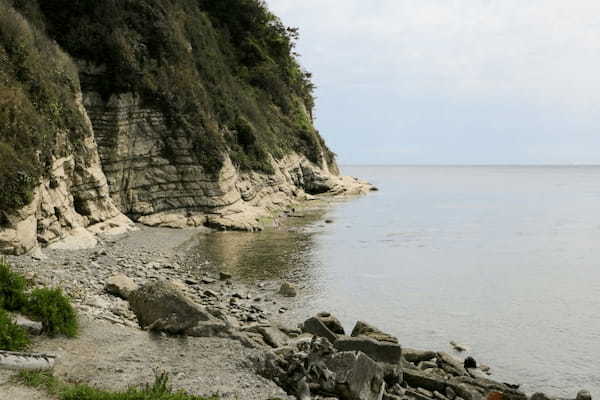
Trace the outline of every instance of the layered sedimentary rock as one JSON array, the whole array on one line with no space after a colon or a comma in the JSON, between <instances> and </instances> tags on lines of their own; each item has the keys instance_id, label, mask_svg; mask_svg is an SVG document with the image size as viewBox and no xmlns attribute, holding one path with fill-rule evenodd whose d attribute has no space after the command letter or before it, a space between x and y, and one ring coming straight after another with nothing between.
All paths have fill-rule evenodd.
<instances>
[{"instance_id":1,"label":"layered sedimentary rock","mask_svg":"<svg viewBox=\"0 0 600 400\"><path fill-rule=\"evenodd\" d=\"M87 1L74 4L60 0L13 2L0 1L0 82L6 81L0 112L0 182L8 182L15 197L0 196L0 252L23 255L41 245L64 249L94 246L97 233L120 233L132 228L134 221L153 226L184 227L202 226L251 231L261 229L261 220L273 217L275 211L315 194L359 194L371 188L353 178L340 177L334 156L312 124L313 99L310 78L295 61L293 50L294 30L287 30L262 2L230 0L225 9L214 2L164 2L156 0L138 0L125 4ZM89 21L83 30L78 28L81 20ZM28 183L19 190L19 181Z\"/></svg>"},{"instance_id":2,"label":"layered sedimentary rock","mask_svg":"<svg viewBox=\"0 0 600 400\"><path fill-rule=\"evenodd\" d=\"M87 126L87 134L80 143L78 151L66 157L54 158L48 174L34 190L32 202L13 214L2 213L2 227L0 231L0 252L21 255L34 249L39 245L70 249L96 246L95 233L120 233L132 228L133 224L115 205L111 199L107 182L101 166L91 125L86 117ZM57 139L57 147L68 145L66 137ZM81 105L81 112L85 117L86 113Z\"/></svg>"}]
</instances>

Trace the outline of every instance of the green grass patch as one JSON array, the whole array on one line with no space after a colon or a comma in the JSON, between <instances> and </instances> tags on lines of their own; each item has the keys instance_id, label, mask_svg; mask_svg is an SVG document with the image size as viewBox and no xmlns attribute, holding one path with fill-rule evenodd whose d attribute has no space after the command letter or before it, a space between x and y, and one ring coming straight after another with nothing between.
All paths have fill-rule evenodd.
<instances>
[{"instance_id":1,"label":"green grass patch","mask_svg":"<svg viewBox=\"0 0 600 400\"><path fill-rule=\"evenodd\" d=\"M78 329L77 316L68 298L64 295L60 289L54 289L42 288L40 289L34 289L29 296L25 310L28 315L42 323L43 327L43 332L51 336L62 334L68 337L73 337L77 335Z\"/></svg>"},{"instance_id":2,"label":"green grass patch","mask_svg":"<svg viewBox=\"0 0 600 400\"><path fill-rule=\"evenodd\" d=\"M26 296L25 292L26 286L26 281L23 276L14 272L4 260L0 259L0 309L4 309L10 311L17 311L22 309L26 303Z\"/></svg>"},{"instance_id":3,"label":"green grass patch","mask_svg":"<svg viewBox=\"0 0 600 400\"><path fill-rule=\"evenodd\" d=\"M22 350L30 343L26 332L11 321L8 311L22 313L42 323L44 333L52 337L61 334L71 338L78 334L78 323L76 313L68 297L59 289L38 288L27 293L27 282L23 276L15 272L11 268L4 260L0 259L0 350L7 350L11 351Z\"/></svg>"},{"instance_id":4,"label":"green grass patch","mask_svg":"<svg viewBox=\"0 0 600 400\"><path fill-rule=\"evenodd\" d=\"M65 383L48 373L42 372L21 372L17 377L18 381L27 386L43 390L56 397L60 400L219 400L215 397L207 398L188 394L182 391L174 391L169 384L169 376L165 373L157 373L153 384L148 384L118 392L101 390L87 385Z\"/></svg>"},{"instance_id":5,"label":"green grass patch","mask_svg":"<svg viewBox=\"0 0 600 400\"><path fill-rule=\"evenodd\" d=\"M5 310L0 309L0 350L19 351L26 349L30 342L25 330L14 324L9 315Z\"/></svg>"}]
</instances>

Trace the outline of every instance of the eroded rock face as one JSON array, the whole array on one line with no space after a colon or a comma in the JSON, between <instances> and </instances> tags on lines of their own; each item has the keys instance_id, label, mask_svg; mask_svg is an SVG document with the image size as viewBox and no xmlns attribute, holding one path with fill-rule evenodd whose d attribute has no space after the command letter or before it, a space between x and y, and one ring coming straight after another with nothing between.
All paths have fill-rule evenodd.
<instances>
[{"instance_id":1,"label":"eroded rock face","mask_svg":"<svg viewBox=\"0 0 600 400\"><path fill-rule=\"evenodd\" d=\"M86 134L76 146L78 150L66 157L54 158L46 178L42 180L34 192L32 202L28 205L12 215L3 214L3 223L0 227L0 253L20 255L31 251L39 245L52 246L62 249L78 249L96 246L94 235L98 233L122 233L132 228L132 222L120 212L111 199L107 182L101 166L91 125L80 99L78 99L82 115L87 126ZM56 148L73 146L65 136L57 138Z\"/></svg>"},{"instance_id":2,"label":"eroded rock face","mask_svg":"<svg viewBox=\"0 0 600 400\"><path fill-rule=\"evenodd\" d=\"M276 174L268 175L251 172L239 173L227 157L223 169L216 176L206 173L194 156L194 145L183 133L170 131L166 124L166 118L160 111L143 106L138 96L131 94L114 95L104 102L96 92L85 92L85 105L93 124L104 171L109 183L111 196L118 207L133 219L148 225L178 227L205 225L220 229L252 231L261 229L260 219L269 216L269 210L306 198L306 193L337 193L360 194L370 190L371 186L351 178L341 178L335 165L315 165L303 156L291 154L280 160L271 160Z\"/></svg>"},{"instance_id":3,"label":"eroded rock face","mask_svg":"<svg viewBox=\"0 0 600 400\"><path fill-rule=\"evenodd\" d=\"M30 251L40 245L63 249L79 249L96 246L95 235L101 233L122 233L133 228L132 220L148 225L178 228L206 226L224 230L258 231L263 228L263 220L272 219L272 212L309 197L309 193L321 193L357 195L368 192L373 186L353 178L339 176L336 165L316 165L303 156L292 153L279 160L271 159L274 175L238 171L226 155L224 166L217 175L208 174L195 160L193 143L184 135L167 127L164 116L160 111L143 106L139 97L133 94L114 95L104 102L96 92L85 92L79 103L87 128L87 135L74 147L65 137L57 139L56 148L74 148L68 156L55 159L49 172L34 192L33 201L13 215L0 215L0 252L19 255Z\"/></svg>"}]
</instances>

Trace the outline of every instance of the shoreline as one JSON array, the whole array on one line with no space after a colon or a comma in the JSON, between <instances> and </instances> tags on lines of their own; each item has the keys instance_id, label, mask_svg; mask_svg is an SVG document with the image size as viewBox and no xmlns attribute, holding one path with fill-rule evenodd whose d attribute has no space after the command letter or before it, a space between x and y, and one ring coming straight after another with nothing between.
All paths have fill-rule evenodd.
<instances>
[{"instance_id":1,"label":"shoreline","mask_svg":"<svg viewBox=\"0 0 600 400\"><path fill-rule=\"evenodd\" d=\"M139 230L114 237L104 237L97 248L73 251L49 250L45 259L37 260L28 256L7 256L7 261L37 285L62 287L73 299L82 323L82 334L77 339L35 339L33 350L57 354L60 358L54 373L66 380L80 381L107 388L124 388L151 380L154 367L161 367L172 375L174 387L199 395L211 395L218 391L223 398L265 399L272 398L289 398L279 386L257 373L265 354L276 354L289 347L289 343L299 343L307 337L294 326L285 326L282 316L292 305L294 299L279 295L281 281L277 279L250 284L232 278L220 281L216 270L198 272L198 266L189 264L189 250L197 235L203 232L196 229L176 229L139 227ZM115 273L123 273L139 285L152 281L167 280L173 282L183 294L204 308L216 308L223 311L223 318L252 341L252 348L235 339L210 337L174 337L142 331L127 301L109 294L105 290L106 283ZM439 352L416 352L420 354L427 353L427 359L418 358L418 363L401 365L405 377L428 370L437 371L430 360L439 359ZM265 339L276 334L261 327L275 328L282 341L276 349ZM0 373L0 389L18 390L17 386L3 382ZM404 354L416 354L413 350L403 349ZM478 379L467 373L463 378ZM427 392L421 392L422 399L427 398Z\"/></svg>"}]
</instances>

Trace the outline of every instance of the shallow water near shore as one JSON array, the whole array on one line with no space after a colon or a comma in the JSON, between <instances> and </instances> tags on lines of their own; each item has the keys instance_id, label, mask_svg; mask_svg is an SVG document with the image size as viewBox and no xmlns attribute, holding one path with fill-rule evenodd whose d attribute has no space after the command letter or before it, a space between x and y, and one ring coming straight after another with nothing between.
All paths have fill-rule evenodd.
<instances>
[{"instance_id":1,"label":"shallow water near shore","mask_svg":"<svg viewBox=\"0 0 600 400\"><path fill-rule=\"evenodd\" d=\"M293 280L301 289L295 305L284 317L290 321L298 322L319 311L332 311L350 330L357 319L365 320L397 336L405 347L450 351L448 342L453 340L467 346L470 354L480 362L492 366L493 379L519 383L526 392L543 391L549 394L573 397L579 389L587 388L596 396L600 395L600 268L600 167L403 167L344 167L343 173L366 179L379 187L380 191L364 197L334 203L316 210L299 211L301 218L290 218L284 227L257 234L237 233L214 233L200 235L196 251L200 258L247 281L280 278Z\"/></svg>"}]
</instances>

